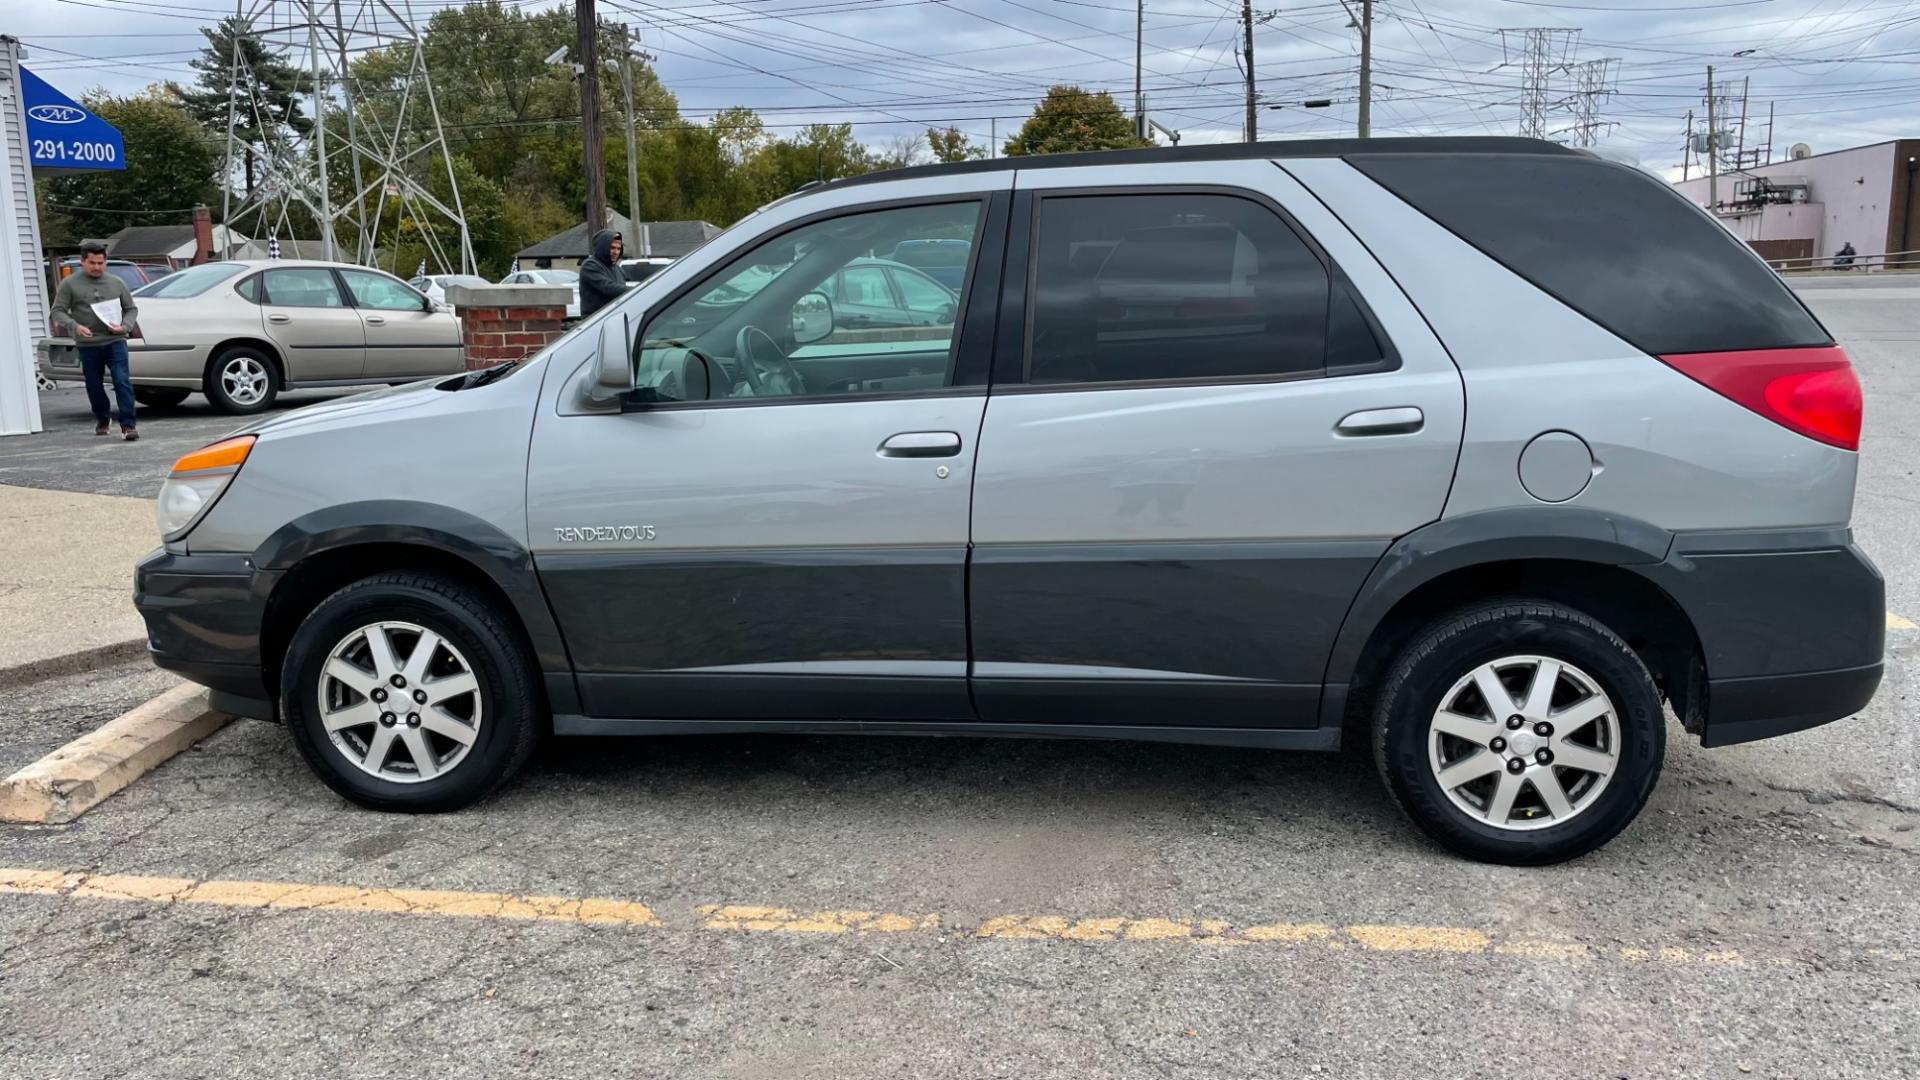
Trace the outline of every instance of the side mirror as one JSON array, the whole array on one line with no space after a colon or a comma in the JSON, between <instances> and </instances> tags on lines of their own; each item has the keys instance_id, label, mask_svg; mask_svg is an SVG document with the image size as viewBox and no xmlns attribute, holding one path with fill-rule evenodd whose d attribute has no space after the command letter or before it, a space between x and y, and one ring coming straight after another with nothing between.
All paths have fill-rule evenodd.
<instances>
[{"instance_id":1,"label":"side mirror","mask_svg":"<svg viewBox=\"0 0 1920 1080\"><path fill-rule=\"evenodd\" d=\"M620 316L607 318L603 323L590 379L585 389L587 398L594 402L604 404L626 395L635 387L626 317Z\"/></svg>"},{"instance_id":2,"label":"side mirror","mask_svg":"<svg viewBox=\"0 0 1920 1080\"><path fill-rule=\"evenodd\" d=\"M823 292L813 291L802 296L793 306L791 324L792 336L796 345L805 345L824 340L835 331L835 319L831 301Z\"/></svg>"}]
</instances>

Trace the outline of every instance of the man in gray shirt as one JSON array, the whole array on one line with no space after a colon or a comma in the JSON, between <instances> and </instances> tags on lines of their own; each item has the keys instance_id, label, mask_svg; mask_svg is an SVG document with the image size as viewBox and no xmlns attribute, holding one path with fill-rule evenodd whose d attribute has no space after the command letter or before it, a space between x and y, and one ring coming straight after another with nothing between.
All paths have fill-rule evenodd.
<instances>
[{"instance_id":1,"label":"man in gray shirt","mask_svg":"<svg viewBox=\"0 0 1920 1080\"><path fill-rule=\"evenodd\" d=\"M80 273L71 274L59 284L52 306L54 319L73 328L98 436L108 435L112 416L104 386L104 376L111 374L123 439L136 441L136 405L129 374L127 340L137 318L137 308L125 283L106 272L106 248L97 242L83 245Z\"/></svg>"}]
</instances>

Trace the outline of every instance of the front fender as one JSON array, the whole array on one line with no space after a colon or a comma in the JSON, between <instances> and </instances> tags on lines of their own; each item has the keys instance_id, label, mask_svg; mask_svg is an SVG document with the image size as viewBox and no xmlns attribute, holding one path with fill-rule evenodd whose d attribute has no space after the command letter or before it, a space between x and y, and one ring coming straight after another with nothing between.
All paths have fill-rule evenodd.
<instances>
[{"instance_id":1,"label":"front fender","mask_svg":"<svg viewBox=\"0 0 1920 1080\"><path fill-rule=\"evenodd\" d=\"M394 544L420 547L455 556L479 570L507 596L528 636L541 670L552 674L572 670L559 630L539 585L532 557L523 544L481 518L448 507L401 500L372 500L328 506L298 517L273 532L252 553L255 568L280 577L316 554L373 544Z\"/></svg>"}]
</instances>

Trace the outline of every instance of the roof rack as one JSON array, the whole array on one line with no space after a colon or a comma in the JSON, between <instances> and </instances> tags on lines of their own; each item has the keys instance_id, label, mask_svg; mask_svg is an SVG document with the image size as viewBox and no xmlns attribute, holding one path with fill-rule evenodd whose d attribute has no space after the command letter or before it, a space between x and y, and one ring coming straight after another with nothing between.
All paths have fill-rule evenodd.
<instances>
[{"instance_id":1,"label":"roof rack","mask_svg":"<svg viewBox=\"0 0 1920 1080\"><path fill-rule=\"evenodd\" d=\"M1282 140L1018 156L944 164L923 165L864 174L807 186L804 191L892 180L1000 171L1108 165L1286 158L1424 154L1441 155L1491 154L1583 155L1587 152L1539 139L1501 136L1447 137L1349 138Z\"/></svg>"}]
</instances>

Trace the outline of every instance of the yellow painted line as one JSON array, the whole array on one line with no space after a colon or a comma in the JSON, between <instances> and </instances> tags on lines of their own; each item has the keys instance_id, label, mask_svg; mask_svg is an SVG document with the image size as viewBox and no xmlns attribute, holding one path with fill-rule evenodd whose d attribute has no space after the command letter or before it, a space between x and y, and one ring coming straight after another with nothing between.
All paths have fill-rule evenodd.
<instances>
[{"instance_id":1,"label":"yellow painted line","mask_svg":"<svg viewBox=\"0 0 1920 1080\"><path fill-rule=\"evenodd\" d=\"M1913 630L1919 628L1913 621L1895 613L1888 611L1886 615L1886 630Z\"/></svg>"},{"instance_id":2,"label":"yellow painted line","mask_svg":"<svg viewBox=\"0 0 1920 1080\"><path fill-rule=\"evenodd\" d=\"M693 930L699 932L809 936L933 933L954 925L934 913L907 914L863 909L798 910L785 907L712 903L693 908L694 920L662 920L651 907L634 901L443 890L367 888L346 885L189 878L0 867L0 894L162 905L191 905L284 911L299 910ZM976 940L1100 944L1154 942L1190 945L1284 948L1416 956L1487 955L1550 963L1608 962L1637 966L1756 965L1787 968L1805 962L1790 956L1751 956L1732 949L1708 950L1669 944L1613 945L1502 936L1494 931L1464 927L1296 922L1237 924L1227 920L1113 916L1001 915L956 932ZM1855 955L1870 961L1907 963L1909 953L1871 948Z\"/></svg>"},{"instance_id":3,"label":"yellow painted line","mask_svg":"<svg viewBox=\"0 0 1920 1080\"><path fill-rule=\"evenodd\" d=\"M705 920L704 929L716 930L810 934L875 933L897 933L938 928L941 922L937 915L911 915L855 910L828 910L800 913L784 908L742 905L704 905L696 909Z\"/></svg>"},{"instance_id":4,"label":"yellow painted line","mask_svg":"<svg viewBox=\"0 0 1920 1080\"><path fill-rule=\"evenodd\" d=\"M63 896L92 899L286 910L314 910L488 919L550 921L595 925L659 926L660 922L646 905L622 900L513 895L492 893L411 889L391 889L249 881L203 880L127 875L95 875L0 868L0 893Z\"/></svg>"}]
</instances>

